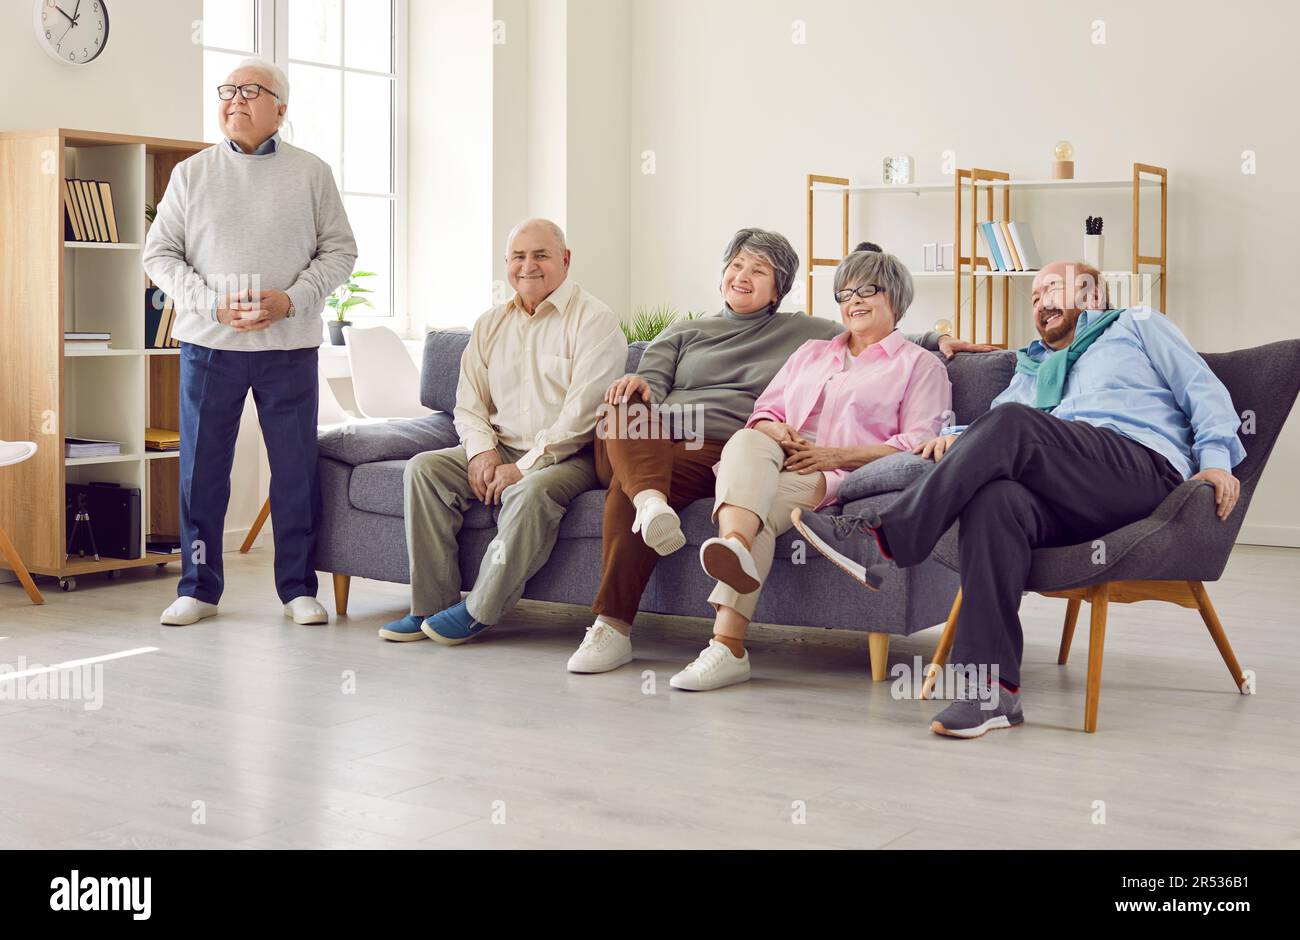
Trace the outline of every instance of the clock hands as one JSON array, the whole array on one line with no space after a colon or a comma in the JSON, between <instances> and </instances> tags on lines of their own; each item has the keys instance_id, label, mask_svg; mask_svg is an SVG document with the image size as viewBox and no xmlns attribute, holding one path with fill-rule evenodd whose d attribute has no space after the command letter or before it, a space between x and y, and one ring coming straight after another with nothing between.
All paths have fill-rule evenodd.
<instances>
[{"instance_id":1,"label":"clock hands","mask_svg":"<svg viewBox=\"0 0 1300 940\"><path fill-rule=\"evenodd\" d=\"M68 20L70 24L75 25L76 21L74 17L69 15L64 11L57 4L53 4L55 9L61 14Z\"/></svg>"}]
</instances>

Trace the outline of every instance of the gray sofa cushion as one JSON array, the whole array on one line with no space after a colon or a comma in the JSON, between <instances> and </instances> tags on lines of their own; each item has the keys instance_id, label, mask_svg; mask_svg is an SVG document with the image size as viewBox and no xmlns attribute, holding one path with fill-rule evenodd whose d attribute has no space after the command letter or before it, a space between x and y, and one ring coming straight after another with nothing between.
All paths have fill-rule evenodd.
<instances>
[{"instance_id":1,"label":"gray sofa cushion","mask_svg":"<svg viewBox=\"0 0 1300 940\"><path fill-rule=\"evenodd\" d=\"M436 414L420 418L389 422L354 424L332 429L321 434L318 439L319 450L322 455L352 466L388 460L405 460L420 453L456 446L459 441L451 416L447 414Z\"/></svg>"},{"instance_id":2,"label":"gray sofa cushion","mask_svg":"<svg viewBox=\"0 0 1300 940\"><path fill-rule=\"evenodd\" d=\"M439 330L428 333L426 337L421 375L421 401L424 406L436 411L449 413L453 412L461 358L470 338L470 332L462 330ZM647 344L642 342L630 344L625 368L625 372L634 372L639 364L642 353Z\"/></svg>"},{"instance_id":3,"label":"gray sofa cushion","mask_svg":"<svg viewBox=\"0 0 1300 940\"><path fill-rule=\"evenodd\" d=\"M1000 351L988 353L959 353L946 365L952 386L953 408L957 424L967 425L989 410L992 400L1008 387L1014 374L1016 358L1014 351Z\"/></svg>"},{"instance_id":4,"label":"gray sofa cushion","mask_svg":"<svg viewBox=\"0 0 1300 940\"><path fill-rule=\"evenodd\" d=\"M408 460L388 460L360 465L353 469L348 484L348 500L358 510L404 519L404 470ZM495 518L491 509L474 500L464 516L463 527L471 529L482 529L495 527Z\"/></svg>"},{"instance_id":5,"label":"gray sofa cushion","mask_svg":"<svg viewBox=\"0 0 1300 940\"><path fill-rule=\"evenodd\" d=\"M852 472L842 483L839 492L839 501L845 503L870 496L902 490L929 472L936 464L932 461L910 453L898 453L872 462Z\"/></svg>"}]
</instances>

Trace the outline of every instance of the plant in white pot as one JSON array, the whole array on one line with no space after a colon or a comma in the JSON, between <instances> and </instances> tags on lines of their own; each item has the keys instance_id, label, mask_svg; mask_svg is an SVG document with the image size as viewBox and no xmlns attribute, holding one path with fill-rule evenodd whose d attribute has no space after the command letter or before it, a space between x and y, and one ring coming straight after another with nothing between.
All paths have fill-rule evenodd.
<instances>
[{"instance_id":1,"label":"plant in white pot","mask_svg":"<svg viewBox=\"0 0 1300 940\"><path fill-rule=\"evenodd\" d=\"M374 304L367 298L361 295L372 293L369 289L358 284L359 279L377 276L374 272L364 271L356 271L351 274L350 278L327 299L326 305L335 311L336 318L327 322L329 329L331 344L340 346L345 344L343 328L353 324L346 318L349 310L362 305L374 308Z\"/></svg>"}]
</instances>

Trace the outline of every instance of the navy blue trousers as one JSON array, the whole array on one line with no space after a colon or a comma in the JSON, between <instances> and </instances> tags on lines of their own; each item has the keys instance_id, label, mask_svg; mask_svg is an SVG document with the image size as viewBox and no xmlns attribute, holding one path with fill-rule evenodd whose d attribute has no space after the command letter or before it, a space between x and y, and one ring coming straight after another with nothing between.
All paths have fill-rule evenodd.
<instances>
[{"instance_id":1,"label":"navy blue trousers","mask_svg":"<svg viewBox=\"0 0 1300 940\"><path fill-rule=\"evenodd\" d=\"M1035 548L1081 544L1148 516L1183 479L1164 456L1116 432L1082 422L1063 420L1025 405L1005 403L978 418L923 480L907 490L881 516L882 528L896 564L906 567L924 562L951 524L959 521L960 575L963 595L950 662L963 666L998 666L1000 680L1019 686L1023 639L1018 612Z\"/></svg>"},{"instance_id":2,"label":"navy blue trousers","mask_svg":"<svg viewBox=\"0 0 1300 940\"><path fill-rule=\"evenodd\" d=\"M247 394L252 391L271 469L270 499L275 549L274 569L277 592L282 602L318 593L313 551L321 500L317 464L318 356L316 348L249 352L214 349L182 343L180 383L180 513L183 571L176 593L216 605L224 587L222 548L236 438Z\"/></svg>"}]
</instances>

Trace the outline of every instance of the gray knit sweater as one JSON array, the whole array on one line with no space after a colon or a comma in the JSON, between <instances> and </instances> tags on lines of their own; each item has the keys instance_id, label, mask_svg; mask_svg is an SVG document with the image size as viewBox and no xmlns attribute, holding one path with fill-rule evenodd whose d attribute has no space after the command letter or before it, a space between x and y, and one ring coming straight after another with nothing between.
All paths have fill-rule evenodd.
<instances>
[{"instance_id":1,"label":"gray knit sweater","mask_svg":"<svg viewBox=\"0 0 1300 940\"><path fill-rule=\"evenodd\" d=\"M328 296L351 275L356 258L356 244L329 166L312 154L281 141L274 152L259 155L237 152L223 141L176 165L143 252L143 265L150 278L177 304L177 318L172 335L181 341L218 349L252 351L317 347L322 341L321 311ZM258 332L238 332L212 318L218 298L246 289L285 291L293 302L296 314Z\"/></svg>"},{"instance_id":2,"label":"gray knit sweater","mask_svg":"<svg viewBox=\"0 0 1300 940\"><path fill-rule=\"evenodd\" d=\"M650 387L653 404L683 408L702 407L704 439L725 441L745 425L758 398L792 354L807 340L830 339L844 330L840 323L797 313L767 311L743 316L725 307L719 314L701 319L675 322L661 333L645 350L637 370ZM938 334L908 335L908 340L937 350Z\"/></svg>"}]
</instances>

